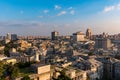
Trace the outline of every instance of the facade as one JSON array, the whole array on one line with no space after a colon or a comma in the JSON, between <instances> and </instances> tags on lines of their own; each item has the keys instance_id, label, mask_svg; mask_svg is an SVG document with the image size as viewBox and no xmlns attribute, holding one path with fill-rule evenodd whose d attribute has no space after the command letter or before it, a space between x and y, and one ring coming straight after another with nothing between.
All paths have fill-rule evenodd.
<instances>
[{"instance_id":1,"label":"facade","mask_svg":"<svg viewBox=\"0 0 120 80\"><path fill-rule=\"evenodd\" d=\"M27 42L28 41L22 40L20 40L16 43L18 43L21 49L28 48L32 46L32 44Z\"/></svg>"},{"instance_id":2,"label":"facade","mask_svg":"<svg viewBox=\"0 0 120 80\"><path fill-rule=\"evenodd\" d=\"M67 70L65 74L71 78L73 80L87 80L87 72L86 71L78 70L79 71L72 69L68 69L70 70Z\"/></svg>"},{"instance_id":3,"label":"facade","mask_svg":"<svg viewBox=\"0 0 120 80\"><path fill-rule=\"evenodd\" d=\"M52 72L51 70L51 66L46 64L38 63L34 64L31 65L31 69L34 73L29 75L29 76L31 80L51 80ZM21 80L22 77L18 77L20 78L16 78L15 80Z\"/></svg>"},{"instance_id":4,"label":"facade","mask_svg":"<svg viewBox=\"0 0 120 80\"><path fill-rule=\"evenodd\" d=\"M115 63L113 69L114 67L114 76L113 76L115 80L119 80L120 78L120 61Z\"/></svg>"},{"instance_id":5,"label":"facade","mask_svg":"<svg viewBox=\"0 0 120 80\"><path fill-rule=\"evenodd\" d=\"M55 31L54 30L51 34L52 41L53 40L57 40L59 35L59 32Z\"/></svg>"},{"instance_id":6,"label":"facade","mask_svg":"<svg viewBox=\"0 0 120 80\"><path fill-rule=\"evenodd\" d=\"M51 80L51 68L50 67L52 66L43 64L37 63L39 64L33 64L31 67L35 74L37 74L37 78L36 76L32 78L34 79L32 80Z\"/></svg>"},{"instance_id":7,"label":"facade","mask_svg":"<svg viewBox=\"0 0 120 80\"><path fill-rule=\"evenodd\" d=\"M4 50L5 46L0 46L0 50Z\"/></svg>"},{"instance_id":8,"label":"facade","mask_svg":"<svg viewBox=\"0 0 120 80\"><path fill-rule=\"evenodd\" d=\"M101 58L100 60L103 64L103 79L110 80L119 80L120 78L120 60L114 59L116 58L104 57L106 58Z\"/></svg>"},{"instance_id":9,"label":"facade","mask_svg":"<svg viewBox=\"0 0 120 80\"><path fill-rule=\"evenodd\" d=\"M73 33L73 40L76 41L85 41L85 37L84 33L80 31L80 32Z\"/></svg>"},{"instance_id":10,"label":"facade","mask_svg":"<svg viewBox=\"0 0 120 80\"><path fill-rule=\"evenodd\" d=\"M10 42L10 39L5 39L4 43L6 44Z\"/></svg>"},{"instance_id":11,"label":"facade","mask_svg":"<svg viewBox=\"0 0 120 80\"><path fill-rule=\"evenodd\" d=\"M9 33L7 33L7 37L6 38L10 40L11 40L11 34Z\"/></svg>"},{"instance_id":12,"label":"facade","mask_svg":"<svg viewBox=\"0 0 120 80\"><path fill-rule=\"evenodd\" d=\"M86 34L86 38L91 39L92 35L92 30L91 29L87 29Z\"/></svg>"},{"instance_id":13,"label":"facade","mask_svg":"<svg viewBox=\"0 0 120 80\"><path fill-rule=\"evenodd\" d=\"M11 34L11 40L17 40L17 34Z\"/></svg>"},{"instance_id":14,"label":"facade","mask_svg":"<svg viewBox=\"0 0 120 80\"><path fill-rule=\"evenodd\" d=\"M111 40L106 38L97 38L95 41L95 48L102 48L106 50L111 48L112 47Z\"/></svg>"},{"instance_id":15,"label":"facade","mask_svg":"<svg viewBox=\"0 0 120 80\"><path fill-rule=\"evenodd\" d=\"M18 62L17 61L15 58L7 58L3 60L5 63L6 64L10 63L14 64Z\"/></svg>"},{"instance_id":16,"label":"facade","mask_svg":"<svg viewBox=\"0 0 120 80\"><path fill-rule=\"evenodd\" d=\"M91 65L89 66L91 67L90 70L87 71L87 79L94 80L98 80L96 79L101 80L103 76L103 64L100 62L94 59L90 59L87 61L89 61Z\"/></svg>"},{"instance_id":17,"label":"facade","mask_svg":"<svg viewBox=\"0 0 120 80\"><path fill-rule=\"evenodd\" d=\"M8 33L7 35L7 39L12 40L17 40L17 34L12 34Z\"/></svg>"},{"instance_id":18,"label":"facade","mask_svg":"<svg viewBox=\"0 0 120 80\"><path fill-rule=\"evenodd\" d=\"M16 62L25 62L36 61L36 55L33 55L29 56L24 53L14 52L10 52L10 57L14 58L18 61Z\"/></svg>"},{"instance_id":19,"label":"facade","mask_svg":"<svg viewBox=\"0 0 120 80\"><path fill-rule=\"evenodd\" d=\"M80 70L76 72L79 72L77 74L79 75L76 75L76 79L72 79L75 80L97 80L95 79L101 80L103 76L103 64L102 63L98 61L93 58L91 58L87 60L78 61L74 66Z\"/></svg>"},{"instance_id":20,"label":"facade","mask_svg":"<svg viewBox=\"0 0 120 80\"><path fill-rule=\"evenodd\" d=\"M9 58L3 55L0 55L0 61L5 60L3 59Z\"/></svg>"}]
</instances>

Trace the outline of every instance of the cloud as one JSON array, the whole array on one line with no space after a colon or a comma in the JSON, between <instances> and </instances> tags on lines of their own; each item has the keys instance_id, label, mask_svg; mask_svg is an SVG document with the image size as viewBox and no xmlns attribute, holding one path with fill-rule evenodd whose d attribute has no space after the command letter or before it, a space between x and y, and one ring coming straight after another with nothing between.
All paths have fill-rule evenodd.
<instances>
[{"instance_id":1,"label":"cloud","mask_svg":"<svg viewBox=\"0 0 120 80\"><path fill-rule=\"evenodd\" d=\"M57 5L56 6L55 4L54 9L61 9L61 6Z\"/></svg>"},{"instance_id":2,"label":"cloud","mask_svg":"<svg viewBox=\"0 0 120 80\"><path fill-rule=\"evenodd\" d=\"M120 10L120 3L117 5L117 9Z\"/></svg>"},{"instance_id":3,"label":"cloud","mask_svg":"<svg viewBox=\"0 0 120 80\"><path fill-rule=\"evenodd\" d=\"M106 13L114 10L120 10L120 3L115 5L105 7L103 11L104 12Z\"/></svg>"},{"instance_id":4,"label":"cloud","mask_svg":"<svg viewBox=\"0 0 120 80\"><path fill-rule=\"evenodd\" d=\"M109 6L104 8L104 12L109 12L115 9L115 6Z\"/></svg>"},{"instance_id":5,"label":"cloud","mask_svg":"<svg viewBox=\"0 0 120 80\"><path fill-rule=\"evenodd\" d=\"M68 12L64 11L60 11L62 12L58 13L58 16L64 15Z\"/></svg>"},{"instance_id":6,"label":"cloud","mask_svg":"<svg viewBox=\"0 0 120 80\"><path fill-rule=\"evenodd\" d=\"M71 15L74 15L75 13L74 9L73 11L72 9L70 12Z\"/></svg>"},{"instance_id":7,"label":"cloud","mask_svg":"<svg viewBox=\"0 0 120 80\"><path fill-rule=\"evenodd\" d=\"M72 7L67 8L70 10L74 8Z\"/></svg>"},{"instance_id":8,"label":"cloud","mask_svg":"<svg viewBox=\"0 0 120 80\"><path fill-rule=\"evenodd\" d=\"M48 10L47 10L42 11L46 14L50 11Z\"/></svg>"}]
</instances>

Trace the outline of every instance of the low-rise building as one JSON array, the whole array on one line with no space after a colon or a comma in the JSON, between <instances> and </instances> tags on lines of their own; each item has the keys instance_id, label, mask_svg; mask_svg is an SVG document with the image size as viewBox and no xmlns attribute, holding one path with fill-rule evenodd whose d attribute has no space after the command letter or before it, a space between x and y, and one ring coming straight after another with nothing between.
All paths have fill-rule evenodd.
<instances>
[{"instance_id":1,"label":"low-rise building","mask_svg":"<svg viewBox=\"0 0 120 80\"><path fill-rule=\"evenodd\" d=\"M14 64L18 62L17 61L15 58L7 58L3 60L5 63L6 64L10 63Z\"/></svg>"}]
</instances>

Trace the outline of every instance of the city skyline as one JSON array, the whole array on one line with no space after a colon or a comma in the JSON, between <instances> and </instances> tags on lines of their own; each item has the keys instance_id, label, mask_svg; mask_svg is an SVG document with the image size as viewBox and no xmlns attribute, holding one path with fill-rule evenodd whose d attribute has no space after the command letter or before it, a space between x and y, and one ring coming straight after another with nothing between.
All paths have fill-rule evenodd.
<instances>
[{"instance_id":1,"label":"city skyline","mask_svg":"<svg viewBox=\"0 0 120 80\"><path fill-rule=\"evenodd\" d=\"M82 31L85 32L87 28L93 29L92 30L94 34L99 34L103 32L109 33L110 34L114 34L119 33L119 29L120 22L119 24L120 18L120 0L76 0L77 1L71 0L28 0L30 1L26 0L1 0L0 3L0 29L1 35L5 35L7 33L15 33L19 35L50 35L50 32L54 30L54 29L60 32L61 35L65 34L68 35L78 31Z\"/></svg>"}]
</instances>

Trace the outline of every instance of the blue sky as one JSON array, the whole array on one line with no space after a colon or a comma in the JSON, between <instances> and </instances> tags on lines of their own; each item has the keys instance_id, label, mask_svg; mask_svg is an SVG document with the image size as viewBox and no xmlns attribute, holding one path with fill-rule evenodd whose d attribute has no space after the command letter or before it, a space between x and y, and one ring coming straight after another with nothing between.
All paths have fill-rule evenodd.
<instances>
[{"instance_id":1,"label":"blue sky","mask_svg":"<svg viewBox=\"0 0 120 80\"><path fill-rule=\"evenodd\" d=\"M16 33L19 35L50 35L50 32L54 30L54 29L60 32L61 35L65 34L67 35L77 31L81 31L86 32L84 31L88 28L90 28L92 29L94 34L98 34L104 32L106 32L110 34L117 33L119 33L120 19L120 0L0 0L0 31L1 35L5 35L7 33Z\"/></svg>"}]
</instances>

